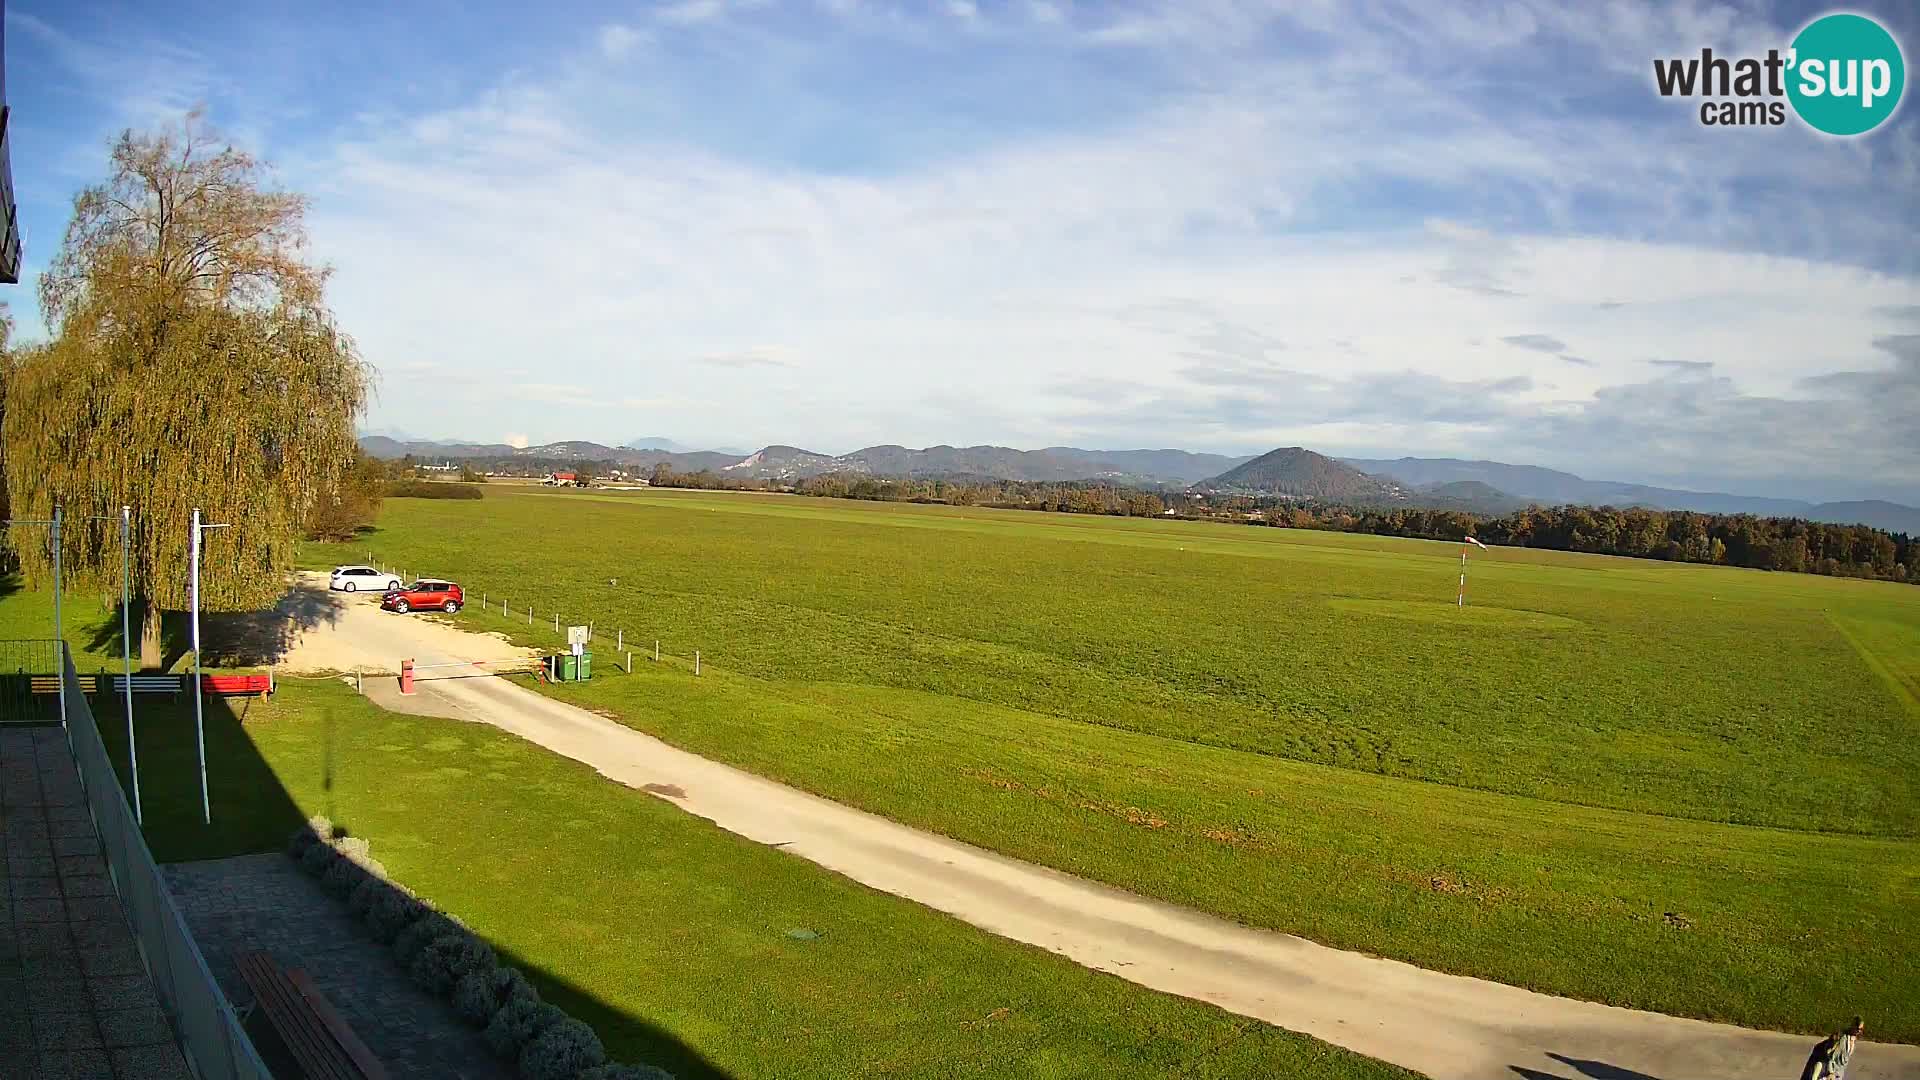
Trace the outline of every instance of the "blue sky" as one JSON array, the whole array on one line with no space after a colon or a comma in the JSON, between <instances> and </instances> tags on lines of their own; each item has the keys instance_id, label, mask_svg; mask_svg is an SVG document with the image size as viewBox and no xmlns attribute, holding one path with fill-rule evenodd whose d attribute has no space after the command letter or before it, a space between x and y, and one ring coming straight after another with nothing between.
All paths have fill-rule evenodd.
<instances>
[{"instance_id":1,"label":"blue sky","mask_svg":"<svg viewBox=\"0 0 1920 1080\"><path fill-rule=\"evenodd\" d=\"M1715 129L1652 90L1653 57L1780 48L1821 6L1594 3L920 2L876 0L703 0L637 5L125 5L11 0L5 28L15 176L32 275L57 246L73 191L100 176L113 132L168 123L199 102L225 133L274 162L280 182L310 194L313 254L335 267L330 301L381 379L367 428L486 440L664 437L699 446L791 443L833 453L872 443L1145 446L1252 452L1296 443L1339 454L1469 456L1557 466L1594 477L1827 498L1920 498L1920 121L1911 103L1869 136L1831 140L1802 127ZM1916 53L1920 18L1903 2L1861 5ZM29 282L11 298L25 334L41 333Z\"/></svg>"}]
</instances>

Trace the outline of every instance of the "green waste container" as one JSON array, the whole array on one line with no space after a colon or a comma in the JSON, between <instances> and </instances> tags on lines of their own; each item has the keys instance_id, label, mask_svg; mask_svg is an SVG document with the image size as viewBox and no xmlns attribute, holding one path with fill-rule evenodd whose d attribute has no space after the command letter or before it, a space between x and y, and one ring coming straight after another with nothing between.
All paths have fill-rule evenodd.
<instances>
[{"instance_id":1,"label":"green waste container","mask_svg":"<svg viewBox=\"0 0 1920 1080\"><path fill-rule=\"evenodd\" d=\"M577 673L578 679L582 681L590 679L591 661L591 652L584 649L578 658Z\"/></svg>"}]
</instances>

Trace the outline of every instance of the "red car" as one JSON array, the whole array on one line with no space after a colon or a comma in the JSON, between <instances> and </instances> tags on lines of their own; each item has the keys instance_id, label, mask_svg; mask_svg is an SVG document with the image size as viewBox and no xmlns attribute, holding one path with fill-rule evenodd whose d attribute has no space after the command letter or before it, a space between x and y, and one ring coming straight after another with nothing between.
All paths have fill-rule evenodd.
<instances>
[{"instance_id":1,"label":"red car","mask_svg":"<svg viewBox=\"0 0 1920 1080\"><path fill-rule=\"evenodd\" d=\"M439 610L451 614L459 612L464 600L463 591L458 584L438 579L422 579L405 588L387 591L382 597L381 605L383 609L404 613L414 610Z\"/></svg>"}]
</instances>

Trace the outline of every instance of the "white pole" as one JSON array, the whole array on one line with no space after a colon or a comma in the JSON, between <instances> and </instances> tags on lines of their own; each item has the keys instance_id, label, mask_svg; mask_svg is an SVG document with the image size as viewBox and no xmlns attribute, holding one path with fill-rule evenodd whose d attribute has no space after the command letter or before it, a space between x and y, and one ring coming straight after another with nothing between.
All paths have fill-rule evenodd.
<instances>
[{"instance_id":1,"label":"white pole","mask_svg":"<svg viewBox=\"0 0 1920 1080\"><path fill-rule=\"evenodd\" d=\"M617 638L616 647L618 651L624 648L624 634L623 629L617 631Z\"/></svg>"},{"instance_id":2,"label":"white pole","mask_svg":"<svg viewBox=\"0 0 1920 1080\"><path fill-rule=\"evenodd\" d=\"M657 638L654 645L653 660L654 662L658 662L660 658L660 643Z\"/></svg>"},{"instance_id":3,"label":"white pole","mask_svg":"<svg viewBox=\"0 0 1920 1080\"><path fill-rule=\"evenodd\" d=\"M700 654L699 650L696 650L695 655L695 662L694 673L697 677L700 673L701 667Z\"/></svg>"},{"instance_id":4,"label":"white pole","mask_svg":"<svg viewBox=\"0 0 1920 1080\"><path fill-rule=\"evenodd\" d=\"M627 674L631 674L632 668L632 651L627 651L625 655L625 666Z\"/></svg>"},{"instance_id":5,"label":"white pole","mask_svg":"<svg viewBox=\"0 0 1920 1080\"><path fill-rule=\"evenodd\" d=\"M1464 545L1461 554L1461 567L1457 597L1457 607L1464 607L1464 595L1467 561L1467 551Z\"/></svg>"},{"instance_id":6,"label":"white pole","mask_svg":"<svg viewBox=\"0 0 1920 1080\"><path fill-rule=\"evenodd\" d=\"M53 512L52 527L54 590L54 619L58 689L58 705L63 733L67 732L67 716L65 690L66 645L64 639L62 600L63 583L61 550L62 546L63 507L57 503Z\"/></svg>"},{"instance_id":7,"label":"white pole","mask_svg":"<svg viewBox=\"0 0 1920 1080\"><path fill-rule=\"evenodd\" d=\"M554 614L554 629L557 633L560 628L557 610Z\"/></svg>"},{"instance_id":8,"label":"white pole","mask_svg":"<svg viewBox=\"0 0 1920 1080\"><path fill-rule=\"evenodd\" d=\"M124 694L131 789L137 825L144 825L139 786L133 704L130 632L130 506L122 506L123 585L122 608L123 636L123 664L125 676Z\"/></svg>"},{"instance_id":9,"label":"white pole","mask_svg":"<svg viewBox=\"0 0 1920 1080\"><path fill-rule=\"evenodd\" d=\"M201 648L199 614L199 582L201 509L193 508L191 518L190 581L191 642L194 653L194 668L193 672L196 738L203 804L203 823L210 825L210 799L208 788L204 735L201 671Z\"/></svg>"}]
</instances>

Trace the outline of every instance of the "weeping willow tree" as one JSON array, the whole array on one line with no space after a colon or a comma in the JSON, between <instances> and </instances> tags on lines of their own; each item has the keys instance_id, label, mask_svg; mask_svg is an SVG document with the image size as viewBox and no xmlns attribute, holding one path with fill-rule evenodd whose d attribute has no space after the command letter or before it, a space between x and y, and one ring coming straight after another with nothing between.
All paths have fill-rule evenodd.
<instances>
[{"instance_id":1,"label":"weeping willow tree","mask_svg":"<svg viewBox=\"0 0 1920 1080\"><path fill-rule=\"evenodd\" d=\"M160 664L160 611L187 605L191 509L232 527L207 534L202 555L201 605L208 610L255 610L278 599L308 510L337 484L355 449L354 422L368 395L368 371L324 304L325 270L305 258L304 198L267 187L264 167L248 154L224 144L193 114L178 128L147 134L125 133L112 145L110 178L78 193L62 246L40 281L40 298L51 341L13 354L0 426L12 512L19 518L48 518L56 502L65 506L63 560L74 585L118 595L121 569L119 507L133 507L130 550L134 592L144 607L140 648L143 666ZM16 529L11 539L30 582L49 581L52 554L44 532L29 537Z\"/></svg>"}]
</instances>

